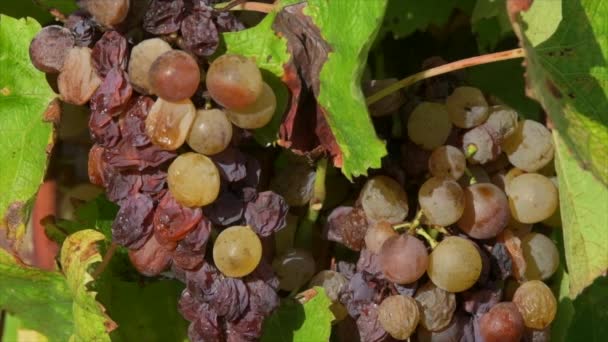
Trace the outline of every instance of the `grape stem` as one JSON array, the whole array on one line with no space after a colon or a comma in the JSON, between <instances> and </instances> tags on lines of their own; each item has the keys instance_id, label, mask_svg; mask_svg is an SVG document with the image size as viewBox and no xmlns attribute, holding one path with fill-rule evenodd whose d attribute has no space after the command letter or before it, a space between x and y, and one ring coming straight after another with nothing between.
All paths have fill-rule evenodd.
<instances>
[{"instance_id":1,"label":"grape stem","mask_svg":"<svg viewBox=\"0 0 608 342\"><path fill-rule=\"evenodd\" d=\"M93 279L97 279L105 269L108 265L116 251L118 247L117 243L112 242L108 249L106 251L102 260L100 264L91 275Z\"/></svg>"},{"instance_id":2,"label":"grape stem","mask_svg":"<svg viewBox=\"0 0 608 342\"><path fill-rule=\"evenodd\" d=\"M409 222L405 222L400 224L394 225L393 228L394 230L407 229L409 234L413 234L414 231L419 227L421 223L421 219L423 215L423 211L419 210L413 220Z\"/></svg>"},{"instance_id":3,"label":"grape stem","mask_svg":"<svg viewBox=\"0 0 608 342\"><path fill-rule=\"evenodd\" d=\"M216 4L214 7L215 9L227 11L249 11L265 13L269 13L273 11L275 7L274 4L270 4L258 2L250 2L238 3L241 1L232 1Z\"/></svg>"},{"instance_id":4,"label":"grape stem","mask_svg":"<svg viewBox=\"0 0 608 342\"><path fill-rule=\"evenodd\" d=\"M327 167L327 158L322 158L317 162L315 178L313 190L313 195L309 203L307 214L300 223L298 227L299 237L309 236L310 231L317 220L320 212L323 207L323 203L325 199L326 195L325 183ZM311 241L306 241L308 245ZM304 239L308 240L308 238Z\"/></svg>"},{"instance_id":5,"label":"grape stem","mask_svg":"<svg viewBox=\"0 0 608 342\"><path fill-rule=\"evenodd\" d=\"M417 228L415 232L426 240L429 244L431 248L432 249L433 249L437 246L438 242L422 228Z\"/></svg>"},{"instance_id":6,"label":"grape stem","mask_svg":"<svg viewBox=\"0 0 608 342\"><path fill-rule=\"evenodd\" d=\"M469 144L466 148L466 152L465 157L468 159L472 157L478 151L478 147L477 146L473 144ZM468 184L472 185L477 183L477 180L469 169L470 168L465 167L464 171L470 179Z\"/></svg>"},{"instance_id":7,"label":"grape stem","mask_svg":"<svg viewBox=\"0 0 608 342\"><path fill-rule=\"evenodd\" d=\"M395 92L403 88L405 88L419 81L440 75L469 67L517 58L523 58L525 55L523 48L514 49L488 54L468 58L449 63L423 71L407 77L373 94L366 99L368 106Z\"/></svg>"}]
</instances>

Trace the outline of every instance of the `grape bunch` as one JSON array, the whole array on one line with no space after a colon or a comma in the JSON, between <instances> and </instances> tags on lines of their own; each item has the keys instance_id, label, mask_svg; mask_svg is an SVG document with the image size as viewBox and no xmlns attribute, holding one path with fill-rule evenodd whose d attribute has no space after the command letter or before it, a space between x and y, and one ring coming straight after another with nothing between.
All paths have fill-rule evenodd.
<instances>
[{"instance_id":1,"label":"grape bunch","mask_svg":"<svg viewBox=\"0 0 608 342\"><path fill-rule=\"evenodd\" d=\"M33 65L56 81L61 100L67 104L88 106L90 110L89 127L93 144L89 152L88 171L91 183L104 187L108 198L120 207L112 228L112 241L128 248L130 261L140 273L149 277L163 275L176 277L187 285L180 299L180 312L190 321L189 336L192 341L238 341L255 340L260 337L263 321L279 304L278 290L280 283L269 259L263 257L263 245L285 226L289 207L283 197L272 191L261 191L261 166L257 159L244 150L250 130L265 126L275 114L277 100L273 91L265 82L254 60L243 56L224 54L211 61L205 58L215 52L219 42L218 33L244 27L231 13L215 11L209 1L151 1L142 16L129 0L84 0L77 2L81 9L68 17L64 26L53 25L43 28L30 44L30 54Z\"/></svg>"}]
</instances>

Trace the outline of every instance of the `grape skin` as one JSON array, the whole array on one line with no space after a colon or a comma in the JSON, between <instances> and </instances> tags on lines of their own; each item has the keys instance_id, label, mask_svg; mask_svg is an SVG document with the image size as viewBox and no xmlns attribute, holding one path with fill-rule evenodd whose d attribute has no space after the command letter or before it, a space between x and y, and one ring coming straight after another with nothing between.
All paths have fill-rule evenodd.
<instances>
[{"instance_id":1,"label":"grape skin","mask_svg":"<svg viewBox=\"0 0 608 342\"><path fill-rule=\"evenodd\" d=\"M515 292L512 300L522 315L526 327L539 330L546 328L552 322L555 317L557 309L557 301L550 288L541 281L537 280L533 280L522 283Z\"/></svg>"},{"instance_id":2,"label":"grape skin","mask_svg":"<svg viewBox=\"0 0 608 342\"><path fill-rule=\"evenodd\" d=\"M418 289L414 298L420 304L421 310L421 315L420 324L429 331L439 331L445 328L450 324L456 308L456 299L454 294L445 291L435 286L432 282L429 282Z\"/></svg>"},{"instance_id":3,"label":"grape skin","mask_svg":"<svg viewBox=\"0 0 608 342\"><path fill-rule=\"evenodd\" d=\"M188 145L196 152L206 155L213 155L222 152L231 142L233 131L232 124L228 119L224 111L217 109L211 109L207 110L201 109L196 112L196 115L187 138Z\"/></svg>"},{"instance_id":4,"label":"grape skin","mask_svg":"<svg viewBox=\"0 0 608 342\"><path fill-rule=\"evenodd\" d=\"M69 51L65 59L63 70L58 76L57 83L62 101L76 105L83 105L89 101L102 82L94 69L91 53L91 49L87 47L72 47Z\"/></svg>"},{"instance_id":5,"label":"grape skin","mask_svg":"<svg viewBox=\"0 0 608 342\"><path fill-rule=\"evenodd\" d=\"M260 128L268 124L272 119L275 113L277 103L275 94L271 87L267 84L263 82L263 90L254 103L247 107L239 109L234 109L226 108L226 114L231 122L238 127L246 129L255 129Z\"/></svg>"},{"instance_id":6,"label":"grape skin","mask_svg":"<svg viewBox=\"0 0 608 342\"><path fill-rule=\"evenodd\" d=\"M218 103L228 109L242 110L253 105L260 97L264 89L261 73L254 61L244 56L229 54L224 54L212 62L207 73L206 83L210 96Z\"/></svg>"},{"instance_id":7,"label":"grape skin","mask_svg":"<svg viewBox=\"0 0 608 342\"><path fill-rule=\"evenodd\" d=\"M535 121L529 120L524 120L519 123L514 133L503 141L502 147L507 155L509 160L514 166L527 172L534 172L542 168L552 160L554 155L554 148L551 133L545 126Z\"/></svg>"},{"instance_id":8,"label":"grape skin","mask_svg":"<svg viewBox=\"0 0 608 342\"><path fill-rule=\"evenodd\" d=\"M425 217L431 224L443 226L447 226L452 224L459 220L462 215L465 206L463 190L457 182L453 180L431 177L420 188L418 194L418 200Z\"/></svg>"},{"instance_id":9,"label":"grape skin","mask_svg":"<svg viewBox=\"0 0 608 342\"><path fill-rule=\"evenodd\" d=\"M430 173L434 176L444 178L449 177L457 181L464 173L466 166L466 160L464 154L456 147L448 145L444 145L437 148L432 152L429 158L428 165Z\"/></svg>"},{"instance_id":10,"label":"grape skin","mask_svg":"<svg viewBox=\"0 0 608 342\"><path fill-rule=\"evenodd\" d=\"M407 296L397 295L393 295L384 299L378 308L378 320L385 331L389 333L394 338L398 340L405 340L411 336L419 322L420 315L417 303L413 298Z\"/></svg>"},{"instance_id":11,"label":"grape skin","mask_svg":"<svg viewBox=\"0 0 608 342\"><path fill-rule=\"evenodd\" d=\"M129 61L128 68L129 81L137 91L143 94L151 94L151 88L149 74L149 70L156 59L163 54L172 50L171 46L166 42L159 38L153 38L151 39L143 40L132 48Z\"/></svg>"},{"instance_id":12,"label":"grape skin","mask_svg":"<svg viewBox=\"0 0 608 342\"><path fill-rule=\"evenodd\" d=\"M126 18L130 7L130 0L85 0L81 2L83 7L91 14L98 23L104 26L109 27L119 24Z\"/></svg>"},{"instance_id":13,"label":"grape skin","mask_svg":"<svg viewBox=\"0 0 608 342\"><path fill-rule=\"evenodd\" d=\"M185 206L192 207L200 207L212 203L217 198L220 188L220 177L216 165L208 158L200 154L189 152L180 155L169 165L167 181L170 192L179 203Z\"/></svg>"},{"instance_id":14,"label":"grape skin","mask_svg":"<svg viewBox=\"0 0 608 342\"><path fill-rule=\"evenodd\" d=\"M486 313L479 318L479 327L480 333L485 342L519 342L523 336L524 330L524 321L516 306L512 303L507 302L503 302L495 305Z\"/></svg>"},{"instance_id":15,"label":"grape skin","mask_svg":"<svg viewBox=\"0 0 608 342\"><path fill-rule=\"evenodd\" d=\"M523 223L535 223L540 222L548 218L554 213L558 206L558 194L557 189L551 180L539 174L532 173L523 174L513 179L509 184L509 202L511 213L516 220Z\"/></svg>"},{"instance_id":16,"label":"grape skin","mask_svg":"<svg viewBox=\"0 0 608 342\"><path fill-rule=\"evenodd\" d=\"M379 221L374 223L367 229L364 240L365 240L365 245L367 249L376 254L380 253L381 247L388 238L399 235L393 228L391 224L385 221Z\"/></svg>"},{"instance_id":17,"label":"grape skin","mask_svg":"<svg viewBox=\"0 0 608 342\"><path fill-rule=\"evenodd\" d=\"M429 258L427 250L424 244L418 239L408 234L401 235L388 238L383 244L380 250L379 257L379 262L383 273L386 278L391 281L400 284L409 284L419 279L425 272L429 263Z\"/></svg>"},{"instance_id":18,"label":"grape skin","mask_svg":"<svg viewBox=\"0 0 608 342\"><path fill-rule=\"evenodd\" d=\"M456 126L462 128L471 128L481 124L486 120L489 114L488 105L482 93L479 89L471 87L459 87L454 90L452 94L446 98L446 105L451 122Z\"/></svg>"},{"instance_id":19,"label":"grape skin","mask_svg":"<svg viewBox=\"0 0 608 342\"><path fill-rule=\"evenodd\" d=\"M192 102L188 99L177 102L171 102L158 98L150 110L147 117L145 123L146 132L151 141L158 146L166 150L175 150L183 145L189 133L196 114L196 110Z\"/></svg>"},{"instance_id":20,"label":"grape skin","mask_svg":"<svg viewBox=\"0 0 608 342\"><path fill-rule=\"evenodd\" d=\"M481 273L482 265L481 257L477 249L472 242L464 238L454 236L450 236L441 241L432 252L429 257L429 263L427 273L432 282L438 287L449 292L461 292L473 286L478 279Z\"/></svg>"},{"instance_id":21,"label":"grape skin","mask_svg":"<svg viewBox=\"0 0 608 342\"><path fill-rule=\"evenodd\" d=\"M487 239L495 237L505 228L509 221L510 216L507 198L503 192L495 185L488 183L480 183L469 186L464 190L465 204L465 209L462 216L457 223L459 228L468 235L476 239Z\"/></svg>"},{"instance_id":22,"label":"grape skin","mask_svg":"<svg viewBox=\"0 0 608 342\"><path fill-rule=\"evenodd\" d=\"M529 233L521 239L521 246L523 255L526 262L526 268L524 276L526 280L545 280L551 277L555 272L559 265L559 253L555 244L553 241L544 235L537 233Z\"/></svg>"},{"instance_id":23,"label":"grape skin","mask_svg":"<svg viewBox=\"0 0 608 342\"><path fill-rule=\"evenodd\" d=\"M313 194L313 187L316 173L307 163L299 162L293 162L283 169L279 170L271 181L270 188L284 198L290 207L301 206L308 204Z\"/></svg>"},{"instance_id":24,"label":"grape skin","mask_svg":"<svg viewBox=\"0 0 608 342\"><path fill-rule=\"evenodd\" d=\"M491 107L489 116L485 124L491 127L500 134L501 138L506 138L512 135L515 131L517 127L518 123L518 113L513 109L503 105L496 106Z\"/></svg>"},{"instance_id":25,"label":"grape skin","mask_svg":"<svg viewBox=\"0 0 608 342\"><path fill-rule=\"evenodd\" d=\"M166 100L172 102L178 102L192 97L195 93L199 85L201 72L199 67L195 59L187 53L179 50L172 50L164 53L157 58L152 64L149 70L149 79L151 88L153 93Z\"/></svg>"},{"instance_id":26,"label":"grape skin","mask_svg":"<svg viewBox=\"0 0 608 342\"><path fill-rule=\"evenodd\" d=\"M468 149L473 145L476 150L476 152L468 157L469 162L475 164L485 164L498 158L502 151L500 144L501 143L501 139L497 131L488 125L482 124L466 132L462 139L463 143L462 144L463 151L466 153Z\"/></svg>"},{"instance_id":27,"label":"grape skin","mask_svg":"<svg viewBox=\"0 0 608 342\"><path fill-rule=\"evenodd\" d=\"M375 222L384 220L392 224L401 223L407 215L409 209L408 204L407 195L398 182L386 176L374 176L367 181L360 192L359 201L369 221Z\"/></svg>"},{"instance_id":28,"label":"grape skin","mask_svg":"<svg viewBox=\"0 0 608 342\"><path fill-rule=\"evenodd\" d=\"M254 231L248 226L232 226L220 232L214 243L213 250L213 260L217 268L226 276L236 278L243 277L253 272L261 261L262 253L262 245L260 239Z\"/></svg>"},{"instance_id":29,"label":"grape skin","mask_svg":"<svg viewBox=\"0 0 608 342\"><path fill-rule=\"evenodd\" d=\"M338 296L349 283L348 279L340 273L330 270L323 270L315 275L310 281L309 285L311 288L317 286L323 287L328 297L334 302L338 301Z\"/></svg>"},{"instance_id":30,"label":"grape skin","mask_svg":"<svg viewBox=\"0 0 608 342\"><path fill-rule=\"evenodd\" d=\"M280 282L279 286L282 290L289 291L297 290L309 281L314 274L315 270L315 262L311 253L303 249L291 249L286 253L273 261L272 266Z\"/></svg>"},{"instance_id":31,"label":"grape skin","mask_svg":"<svg viewBox=\"0 0 608 342\"><path fill-rule=\"evenodd\" d=\"M408 131L408 136L412 142L427 150L432 150L444 144L451 132L452 126L448 118L447 108L442 104L427 102L421 102L409 116L407 125Z\"/></svg>"},{"instance_id":32,"label":"grape skin","mask_svg":"<svg viewBox=\"0 0 608 342\"><path fill-rule=\"evenodd\" d=\"M30 59L33 65L39 70L46 73L59 73L62 69L70 49L75 46L75 40L70 30L57 25L51 25L41 29L30 43L29 51Z\"/></svg>"}]
</instances>

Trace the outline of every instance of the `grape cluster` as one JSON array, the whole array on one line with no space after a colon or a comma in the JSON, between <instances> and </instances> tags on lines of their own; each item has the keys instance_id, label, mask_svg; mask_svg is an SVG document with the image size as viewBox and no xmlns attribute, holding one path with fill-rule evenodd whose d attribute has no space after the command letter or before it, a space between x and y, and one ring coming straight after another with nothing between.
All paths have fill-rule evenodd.
<instances>
[{"instance_id":1,"label":"grape cluster","mask_svg":"<svg viewBox=\"0 0 608 342\"><path fill-rule=\"evenodd\" d=\"M555 242L540 232L559 226L558 195L553 167L553 146L550 131L540 123L520 118L516 111L502 104L492 104L479 89L467 86L453 86L451 91L442 98L415 97L410 104L390 98L375 104L377 120L387 113L405 116L407 139L401 141L403 154L400 167L394 160L386 160L383 169L365 181L356 200L349 206L337 207L329 214L325 228L325 237L359 253L357 262L352 264L347 260L336 261L335 274L320 273L314 284L323 284L328 292L337 293L336 303L349 313L339 325L357 326L357 334L347 334L344 340L379 341L416 339L420 341L547 341L549 327L555 316L556 300L549 288L541 281L549 280L558 267L559 257ZM325 283L317 281L322 274L329 280ZM336 282L339 273L345 280Z\"/></svg>"},{"instance_id":2,"label":"grape cluster","mask_svg":"<svg viewBox=\"0 0 608 342\"><path fill-rule=\"evenodd\" d=\"M286 226L287 202L275 192L260 190L261 167L257 159L241 149L248 135L245 130L263 127L272 119L276 108L276 97L253 60L242 56L225 54L210 62L205 57L213 53L218 44L218 32L244 27L230 13L214 11L209 1L151 1L138 28L146 31L146 39L138 39L130 30L133 23L125 22L132 4L127 0L83 0L78 3L81 9L68 17L64 28L56 25L44 27L30 45L30 56L35 67L56 78L62 102L75 105L88 105L90 112L89 127L94 144L90 150L88 166L90 182L105 188L107 197L121 206L111 230L113 241L129 249L129 256L136 269L145 276L171 275L187 283L178 310L190 321L189 334L192 341L238 341L255 340L260 337L263 320L279 305L278 288L302 286L282 283L261 251L264 242ZM287 255L284 262L293 263L299 255ZM314 270L304 277L307 282Z\"/></svg>"}]
</instances>

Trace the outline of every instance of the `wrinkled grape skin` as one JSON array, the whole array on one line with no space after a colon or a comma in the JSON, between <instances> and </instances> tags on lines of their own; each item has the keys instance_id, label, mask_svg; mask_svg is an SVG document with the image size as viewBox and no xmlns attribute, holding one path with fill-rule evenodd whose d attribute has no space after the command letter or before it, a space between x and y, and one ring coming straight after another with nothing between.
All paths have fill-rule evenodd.
<instances>
[{"instance_id":1,"label":"wrinkled grape skin","mask_svg":"<svg viewBox=\"0 0 608 342\"><path fill-rule=\"evenodd\" d=\"M524 276L526 280L545 280L551 277L555 272L559 265L559 253L555 244L553 241L544 235L537 233L529 233L521 239L521 245L523 254L526 261L526 268Z\"/></svg>"},{"instance_id":2,"label":"wrinkled grape skin","mask_svg":"<svg viewBox=\"0 0 608 342\"><path fill-rule=\"evenodd\" d=\"M433 176L443 178L450 178L457 180L463 175L466 167L466 160L464 154L456 147L448 145L437 147L431 154L428 161L429 171Z\"/></svg>"},{"instance_id":3,"label":"wrinkled grape skin","mask_svg":"<svg viewBox=\"0 0 608 342\"><path fill-rule=\"evenodd\" d=\"M30 59L33 65L39 70L46 73L58 73L62 70L66 58L71 49L75 44L75 40L72 34L69 30L57 25L52 25L43 28L40 30L30 44L29 51Z\"/></svg>"},{"instance_id":4,"label":"wrinkled grape skin","mask_svg":"<svg viewBox=\"0 0 608 342\"><path fill-rule=\"evenodd\" d=\"M275 259L272 264L273 269L279 279L280 283L279 287L283 290L288 291L296 290L300 288L309 281L314 274L315 270L315 262L311 253L303 249L292 249L283 255Z\"/></svg>"},{"instance_id":5,"label":"wrinkled grape skin","mask_svg":"<svg viewBox=\"0 0 608 342\"><path fill-rule=\"evenodd\" d=\"M483 337L485 342L519 342L523 336L524 330L524 321L516 306L512 303L508 302L503 302L497 304L486 313L479 318L479 328L481 336Z\"/></svg>"},{"instance_id":6,"label":"wrinkled grape skin","mask_svg":"<svg viewBox=\"0 0 608 342\"><path fill-rule=\"evenodd\" d=\"M89 101L102 82L101 78L95 73L91 53L91 49L86 47L73 47L68 53L65 59L64 67L57 80L58 86L61 96L62 101L77 105L83 105Z\"/></svg>"},{"instance_id":7,"label":"wrinkled grape skin","mask_svg":"<svg viewBox=\"0 0 608 342\"><path fill-rule=\"evenodd\" d=\"M129 11L130 5L130 0L84 0L82 2L87 11L91 14L98 23L108 27L116 25L122 22L126 17Z\"/></svg>"},{"instance_id":8,"label":"wrinkled grape skin","mask_svg":"<svg viewBox=\"0 0 608 342\"><path fill-rule=\"evenodd\" d=\"M160 245L153 234L148 241L138 250L129 250L129 259L138 272L146 276L150 276L150 277L158 275L168 267L171 261L171 247Z\"/></svg>"},{"instance_id":9,"label":"wrinkled grape skin","mask_svg":"<svg viewBox=\"0 0 608 342\"><path fill-rule=\"evenodd\" d=\"M149 71L149 78L151 87L153 93L168 101L175 102L187 99L194 95L199 85L201 72L195 59L185 52L178 50L171 50L160 55L152 64Z\"/></svg>"},{"instance_id":10,"label":"wrinkled grape skin","mask_svg":"<svg viewBox=\"0 0 608 342\"><path fill-rule=\"evenodd\" d=\"M451 132L452 126L449 120L446 107L442 104L427 102L421 102L409 116L407 125L408 131L408 136L412 142L427 150L432 150L444 144Z\"/></svg>"},{"instance_id":11,"label":"wrinkled grape skin","mask_svg":"<svg viewBox=\"0 0 608 342\"><path fill-rule=\"evenodd\" d=\"M379 260L383 274L390 281L400 284L407 284L412 283L420 278L426 272L429 261L429 258L427 250L424 244L418 239L407 234L392 237L387 239L383 244L379 254Z\"/></svg>"},{"instance_id":12,"label":"wrinkled grape skin","mask_svg":"<svg viewBox=\"0 0 608 342\"><path fill-rule=\"evenodd\" d=\"M481 257L478 250L472 242L464 238L454 236L450 236L441 241L432 252L429 257L429 263L427 272L432 282L438 287L449 292L461 292L473 286L481 274L482 264Z\"/></svg>"},{"instance_id":13,"label":"wrinkled grape skin","mask_svg":"<svg viewBox=\"0 0 608 342\"><path fill-rule=\"evenodd\" d=\"M418 306L415 300L411 297L399 295L393 295L384 299L378 308L378 319L382 327L394 338L400 340L405 340L412 335L418 324L420 317Z\"/></svg>"},{"instance_id":14,"label":"wrinkled grape skin","mask_svg":"<svg viewBox=\"0 0 608 342\"><path fill-rule=\"evenodd\" d=\"M500 188L492 184L486 183L480 183L469 186L464 190L465 198L465 208L462 216L457 223L459 228L468 235L477 239L486 239L494 237L503 231L509 221L510 216L507 198Z\"/></svg>"},{"instance_id":15,"label":"wrinkled grape skin","mask_svg":"<svg viewBox=\"0 0 608 342\"><path fill-rule=\"evenodd\" d=\"M551 180L539 174L532 173L523 174L513 179L509 184L509 204L511 213L516 220L523 223L535 223L540 222L548 218L554 213L558 206L558 194L557 189Z\"/></svg>"},{"instance_id":16,"label":"wrinkled grape skin","mask_svg":"<svg viewBox=\"0 0 608 342\"><path fill-rule=\"evenodd\" d=\"M437 287L430 281L417 290L416 294L414 297L420 306L420 324L426 329L430 331L440 331L450 324L456 308L456 300L455 295Z\"/></svg>"},{"instance_id":17,"label":"wrinkled grape skin","mask_svg":"<svg viewBox=\"0 0 608 342\"><path fill-rule=\"evenodd\" d=\"M546 328L555 318L557 307L557 301L550 288L541 281L537 280L532 280L524 283L516 290L512 300L519 310L522 315L526 327L539 330Z\"/></svg>"},{"instance_id":18,"label":"wrinkled grape skin","mask_svg":"<svg viewBox=\"0 0 608 342\"><path fill-rule=\"evenodd\" d=\"M165 150L175 150L183 145L190 131L196 115L196 111L192 102L188 99L178 102L170 102L159 97L151 108L145 121L146 134L154 144Z\"/></svg>"},{"instance_id":19,"label":"wrinkled grape skin","mask_svg":"<svg viewBox=\"0 0 608 342\"><path fill-rule=\"evenodd\" d=\"M372 252L377 254L380 253L381 247L388 238L399 235L393 228L391 224L385 221L379 221L371 224L366 233L364 239L366 248Z\"/></svg>"},{"instance_id":20,"label":"wrinkled grape skin","mask_svg":"<svg viewBox=\"0 0 608 342\"><path fill-rule=\"evenodd\" d=\"M246 226L233 226L223 230L216 238L213 248L213 260L217 268L226 276L236 278L245 276L253 272L260 262L262 255L262 245L260 239L250 227Z\"/></svg>"},{"instance_id":21,"label":"wrinkled grape skin","mask_svg":"<svg viewBox=\"0 0 608 342\"><path fill-rule=\"evenodd\" d=\"M527 172L534 172L541 169L553 159L554 153L554 149L552 137L550 131L543 125L535 121L529 120L525 120L520 122L513 134L504 140L502 147L507 155L509 160L514 166Z\"/></svg>"},{"instance_id":22,"label":"wrinkled grape skin","mask_svg":"<svg viewBox=\"0 0 608 342\"><path fill-rule=\"evenodd\" d=\"M246 129L255 129L260 128L266 125L271 121L276 109L277 102L275 93L269 85L263 82L263 89L261 93L253 104L244 108L238 109L233 109L227 108L226 113L231 122L238 127Z\"/></svg>"},{"instance_id":23,"label":"wrinkled grape skin","mask_svg":"<svg viewBox=\"0 0 608 342\"><path fill-rule=\"evenodd\" d=\"M471 87L457 87L451 95L446 98L446 105L451 122L456 126L462 128L472 128L482 123L487 119L489 112L487 102L479 89Z\"/></svg>"},{"instance_id":24,"label":"wrinkled grape skin","mask_svg":"<svg viewBox=\"0 0 608 342\"><path fill-rule=\"evenodd\" d=\"M309 286L310 288L317 286L323 287L328 297L334 302L338 301L338 296L349 283L348 279L343 275L335 271L329 270L323 270L315 275L310 281Z\"/></svg>"},{"instance_id":25,"label":"wrinkled grape skin","mask_svg":"<svg viewBox=\"0 0 608 342\"><path fill-rule=\"evenodd\" d=\"M420 187L418 195L419 203L424 213L425 219L432 224L443 226L447 226L452 224L459 220L465 208L464 193L459 184L453 180L431 177Z\"/></svg>"},{"instance_id":26,"label":"wrinkled grape skin","mask_svg":"<svg viewBox=\"0 0 608 342\"><path fill-rule=\"evenodd\" d=\"M393 224L395 224L403 221L407 215L408 211L408 206L407 195L400 184L396 181L386 176L375 176L367 181L360 193L359 201L369 221L379 221L383 220Z\"/></svg>"},{"instance_id":27,"label":"wrinkled grape skin","mask_svg":"<svg viewBox=\"0 0 608 342\"><path fill-rule=\"evenodd\" d=\"M196 112L196 116L193 123L186 141L190 147L197 152L206 155L214 155L221 152L227 148L231 141L233 132L232 125L223 111L216 109L205 110L201 109Z\"/></svg>"},{"instance_id":28,"label":"wrinkled grape skin","mask_svg":"<svg viewBox=\"0 0 608 342\"><path fill-rule=\"evenodd\" d=\"M243 56L229 54L225 54L212 62L208 71L206 80L207 88L212 98L217 102L223 106L230 109L244 109L254 104L262 93L263 89L263 85L261 73L253 60Z\"/></svg>"},{"instance_id":29,"label":"wrinkled grape skin","mask_svg":"<svg viewBox=\"0 0 608 342\"><path fill-rule=\"evenodd\" d=\"M129 79L134 88L139 92L143 94L150 94L151 90L149 75L149 70L156 59L163 54L172 50L171 46L166 42L159 38L153 38L151 39L143 40L132 48L129 61L128 70Z\"/></svg>"},{"instance_id":30,"label":"wrinkled grape skin","mask_svg":"<svg viewBox=\"0 0 608 342\"><path fill-rule=\"evenodd\" d=\"M184 206L193 207L204 206L212 202L217 198L220 188L220 178L219 173L214 163L208 158L202 155L190 152L182 154L173 161L169 167L167 181L169 190L177 201Z\"/></svg>"}]
</instances>

